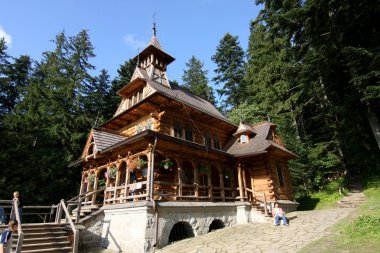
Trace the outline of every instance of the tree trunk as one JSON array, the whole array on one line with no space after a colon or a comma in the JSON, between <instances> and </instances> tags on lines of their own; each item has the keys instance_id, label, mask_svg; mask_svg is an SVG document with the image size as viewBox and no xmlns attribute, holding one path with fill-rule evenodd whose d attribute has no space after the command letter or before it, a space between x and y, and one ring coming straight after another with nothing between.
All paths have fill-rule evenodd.
<instances>
[{"instance_id":1,"label":"tree trunk","mask_svg":"<svg viewBox=\"0 0 380 253\"><path fill-rule=\"evenodd\" d=\"M376 114L369 109L367 117L368 117L368 121L371 128L371 129L376 141L379 148L380 150L380 123L378 119Z\"/></svg>"}]
</instances>

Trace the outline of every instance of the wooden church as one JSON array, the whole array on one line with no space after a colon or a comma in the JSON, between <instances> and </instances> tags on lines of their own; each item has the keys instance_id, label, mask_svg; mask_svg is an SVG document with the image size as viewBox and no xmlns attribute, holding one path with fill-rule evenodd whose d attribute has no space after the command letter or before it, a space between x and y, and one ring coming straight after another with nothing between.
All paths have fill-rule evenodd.
<instances>
[{"instance_id":1,"label":"wooden church","mask_svg":"<svg viewBox=\"0 0 380 253\"><path fill-rule=\"evenodd\" d=\"M173 227L179 224L191 235L192 228L195 234L205 234L215 220L225 226L251 221L248 214L260 206L266 213L270 212L270 203L277 201L294 209L295 205L287 162L297 156L285 148L276 130L276 125L270 122L263 122L253 125L240 124L236 126L224 116L209 102L193 94L184 88L170 82L167 75L167 68L174 58L165 52L158 41L154 27L152 36L147 47L136 56L137 66L130 81L116 93L123 98L113 118L91 130L80 161L83 168L80 194L93 191L95 192L88 201L96 205L100 198L105 212L104 222L108 222L107 228L103 228L102 245L109 248L117 248L121 251L133 248L138 250L130 252L141 252L181 239L172 234ZM140 219L139 225L145 229L133 234L141 235L131 242L129 232L122 227L138 227L133 223ZM108 239L110 231L120 237L116 243ZM239 207L244 206L245 218L239 218ZM190 220L198 212L202 213L199 217L202 221ZM137 209L144 213L139 219L133 211ZM175 212L176 218L170 217L170 212ZM201 222L205 228L198 229ZM150 218L153 225L147 224ZM205 212L210 207L213 211Z\"/></svg>"}]
</instances>

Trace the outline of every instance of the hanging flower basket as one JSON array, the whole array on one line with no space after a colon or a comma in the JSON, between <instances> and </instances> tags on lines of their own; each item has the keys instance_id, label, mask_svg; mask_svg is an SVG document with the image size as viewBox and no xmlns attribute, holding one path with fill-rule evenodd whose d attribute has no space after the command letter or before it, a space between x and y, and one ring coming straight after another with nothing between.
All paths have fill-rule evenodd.
<instances>
[{"instance_id":1,"label":"hanging flower basket","mask_svg":"<svg viewBox=\"0 0 380 253\"><path fill-rule=\"evenodd\" d=\"M198 168L199 173L202 174L210 174L211 170L209 166L205 165L200 165Z\"/></svg>"},{"instance_id":2,"label":"hanging flower basket","mask_svg":"<svg viewBox=\"0 0 380 253\"><path fill-rule=\"evenodd\" d=\"M88 174L87 179L89 183L93 183L95 180L95 174Z\"/></svg>"},{"instance_id":3,"label":"hanging flower basket","mask_svg":"<svg viewBox=\"0 0 380 253\"><path fill-rule=\"evenodd\" d=\"M225 178L227 179L231 179L233 176L233 171L229 168L225 168L224 170L224 174L223 172Z\"/></svg>"},{"instance_id":4,"label":"hanging flower basket","mask_svg":"<svg viewBox=\"0 0 380 253\"><path fill-rule=\"evenodd\" d=\"M147 166L147 161L144 160L140 158L137 158L133 160L133 163L135 163L137 168L140 169L145 167L146 164Z\"/></svg>"},{"instance_id":5,"label":"hanging flower basket","mask_svg":"<svg viewBox=\"0 0 380 253\"><path fill-rule=\"evenodd\" d=\"M107 176L110 178L116 178L117 171L117 167L114 165L110 167L107 171Z\"/></svg>"},{"instance_id":6,"label":"hanging flower basket","mask_svg":"<svg viewBox=\"0 0 380 253\"><path fill-rule=\"evenodd\" d=\"M160 164L160 166L164 168L164 169L168 169L174 165L174 162L168 158L165 158L167 159L161 161Z\"/></svg>"},{"instance_id":7,"label":"hanging flower basket","mask_svg":"<svg viewBox=\"0 0 380 253\"><path fill-rule=\"evenodd\" d=\"M128 167L130 171L134 171L137 167L136 163L135 162L136 159L129 159L127 162L127 167Z\"/></svg>"}]
</instances>

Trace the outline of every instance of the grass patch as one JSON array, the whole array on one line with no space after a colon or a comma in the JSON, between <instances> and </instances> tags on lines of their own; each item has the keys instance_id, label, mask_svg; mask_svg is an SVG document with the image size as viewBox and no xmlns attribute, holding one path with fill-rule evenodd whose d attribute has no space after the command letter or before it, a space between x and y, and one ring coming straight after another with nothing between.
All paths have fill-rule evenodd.
<instances>
[{"instance_id":1,"label":"grass patch","mask_svg":"<svg viewBox=\"0 0 380 253\"><path fill-rule=\"evenodd\" d=\"M304 196L297 199L297 202L301 203L297 210L308 210L321 209L335 207L337 206L337 202L343 197L339 194L339 182L337 181L330 181L323 190L314 193L309 196Z\"/></svg>"}]
</instances>

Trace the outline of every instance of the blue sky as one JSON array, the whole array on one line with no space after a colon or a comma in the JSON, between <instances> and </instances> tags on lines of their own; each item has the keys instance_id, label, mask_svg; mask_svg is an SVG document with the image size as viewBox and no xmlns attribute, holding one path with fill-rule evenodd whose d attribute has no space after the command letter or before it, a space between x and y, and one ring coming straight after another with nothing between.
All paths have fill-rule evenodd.
<instances>
[{"instance_id":1,"label":"blue sky","mask_svg":"<svg viewBox=\"0 0 380 253\"><path fill-rule=\"evenodd\" d=\"M40 0L30 1L13 0L1 2L2 11L0 17L0 37L5 37L9 42L8 54L16 57L22 54L30 55L34 59L39 60L43 52L54 49L54 45L51 41L57 33L64 30L66 35L73 36L83 29L88 29L92 43L95 48L96 57L91 61L96 67L96 75L103 68L107 70L113 79L117 70L124 61L137 55L138 49L142 50L148 42L152 34L152 18L154 13L156 14L157 36L164 50L177 59L168 68L168 76L170 80L176 80L182 83L181 79L185 65L192 55L204 62L210 81L214 74L215 66L211 59L221 38L228 32L239 37L241 46L246 50L249 36L249 22L257 17L259 9L254 0L152 0L111 0L107 1L93 0L68 0L64 1Z\"/></svg>"}]
</instances>

